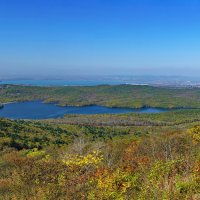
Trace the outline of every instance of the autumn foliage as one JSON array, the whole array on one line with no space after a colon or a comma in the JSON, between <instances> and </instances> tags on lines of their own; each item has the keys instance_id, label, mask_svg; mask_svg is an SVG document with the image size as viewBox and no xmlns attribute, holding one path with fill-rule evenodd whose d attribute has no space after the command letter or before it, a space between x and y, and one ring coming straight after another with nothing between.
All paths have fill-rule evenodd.
<instances>
[{"instance_id":1,"label":"autumn foliage","mask_svg":"<svg viewBox=\"0 0 200 200\"><path fill-rule=\"evenodd\" d=\"M122 136L109 139L95 139L87 136L83 137L77 136L70 144L56 145L46 145L41 148L36 148L34 144L32 148L25 148L19 149L7 145L5 140L1 142L0 165L0 199L9 200L28 199L32 200L79 199L87 199L91 200L100 199L108 199L125 200L134 199L138 200L155 199L161 200L166 199L172 200L185 199L200 199L200 143L199 138L200 130L199 126L195 126L185 131L164 131L158 134L144 134L139 136L135 134ZM9 126L12 126L12 122L7 124L7 129L14 130ZM52 130L58 130L63 134L68 132L58 129ZM54 141L53 136L47 135ZM5 133L2 128L1 133ZM33 131L33 127L29 129Z\"/></svg>"}]
</instances>

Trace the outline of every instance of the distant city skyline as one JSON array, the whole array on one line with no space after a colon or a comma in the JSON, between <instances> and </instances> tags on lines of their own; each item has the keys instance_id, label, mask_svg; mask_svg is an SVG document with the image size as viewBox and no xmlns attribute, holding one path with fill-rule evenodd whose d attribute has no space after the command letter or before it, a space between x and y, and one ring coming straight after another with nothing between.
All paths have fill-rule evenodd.
<instances>
[{"instance_id":1,"label":"distant city skyline","mask_svg":"<svg viewBox=\"0 0 200 200\"><path fill-rule=\"evenodd\" d=\"M0 78L5 77L16 77L20 78L27 77L36 77L77 76L106 75L139 75L196 76L200 73L200 28L199 24L200 20L200 2L196 0L163 0L165 1L153 0L151 1L145 0L59 0L0 0Z\"/></svg>"}]
</instances>

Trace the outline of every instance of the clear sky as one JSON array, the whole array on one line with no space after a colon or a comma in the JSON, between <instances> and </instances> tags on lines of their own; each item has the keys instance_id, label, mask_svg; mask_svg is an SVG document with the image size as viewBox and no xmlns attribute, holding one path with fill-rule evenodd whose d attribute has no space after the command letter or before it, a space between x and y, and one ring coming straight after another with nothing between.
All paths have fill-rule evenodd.
<instances>
[{"instance_id":1,"label":"clear sky","mask_svg":"<svg viewBox=\"0 0 200 200\"><path fill-rule=\"evenodd\" d=\"M96 74L153 75L200 75L200 0L0 0L0 74L6 76L47 75Z\"/></svg>"}]
</instances>

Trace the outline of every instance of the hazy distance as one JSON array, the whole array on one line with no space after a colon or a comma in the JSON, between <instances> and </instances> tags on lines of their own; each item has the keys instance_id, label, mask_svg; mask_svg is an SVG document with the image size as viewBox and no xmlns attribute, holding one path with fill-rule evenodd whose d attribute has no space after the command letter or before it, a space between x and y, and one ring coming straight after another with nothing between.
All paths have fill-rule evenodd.
<instances>
[{"instance_id":1,"label":"hazy distance","mask_svg":"<svg viewBox=\"0 0 200 200\"><path fill-rule=\"evenodd\" d=\"M200 2L196 0L175 0L161 1L155 0L151 1L143 0L117 0L113 1L109 0L75 0L42 0L7 0L9 1L1 0L0 5L0 78L30 78L43 77L48 78L59 77L97 75L139 75L196 76L200 73L200 28L199 24L200 18Z\"/></svg>"}]
</instances>

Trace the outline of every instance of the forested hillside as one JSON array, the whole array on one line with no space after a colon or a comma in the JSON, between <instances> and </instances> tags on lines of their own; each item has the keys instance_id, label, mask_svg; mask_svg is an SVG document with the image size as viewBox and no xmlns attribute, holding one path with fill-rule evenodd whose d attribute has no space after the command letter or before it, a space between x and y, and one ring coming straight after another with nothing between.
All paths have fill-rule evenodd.
<instances>
[{"instance_id":1,"label":"forested hillside","mask_svg":"<svg viewBox=\"0 0 200 200\"><path fill-rule=\"evenodd\" d=\"M148 106L169 108L176 107L185 107L188 109L169 111L164 113L150 114L139 113L119 114L75 115L66 115L62 118L43 120L12 120L0 118L0 199L11 200L20 199L45 200L73 200L77 199L88 200L103 199L116 200L144 200L148 199L169 200L189 199L196 200L200 199L200 100L200 89L184 89L162 88L143 86L132 86L128 85L112 86L80 87L33 87L5 85L0 88L0 102L7 102L40 99L46 102L55 102L62 105L77 105L75 106L94 104L112 106L141 107Z\"/></svg>"},{"instance_id":2,"label":"forested hillside","mask_svg":"<svg viewBox=\"0 0 200 200\"><path fill-rule=\"evenodd\" d=\"M200 126L189 124L186 126L148 126L122 126L118 125L112 126L73 125L49 121L22 121L24 120L13 121L5 119L0 119L0 146L1 150L0 157L0 199L34 199L38 200L43 199L125 199L175 199L200 199Z\"/></svg>"},{"instance_id":3,"label":"forested hillside","mask_svg":"<svg viewBox=\"0 0 200 200\"><path fill-rule=\"evenodd\" d=\"M82 87L84 86L77 87L73 86L59 87L45 87L2 85L0 88L0 102L2 103L15 101L36 100L40 99L46 102L54 102L60 105L73 105L77 106L88 105L102 105L112 107L127 107L132 108L151 107L174 108L186 107L187 108L200 108L200 88L178 88L180 89L172 88L155 87L147 86L119 85L112 86L108 85L94 86Z\"/></svg>"}]
</instances>

